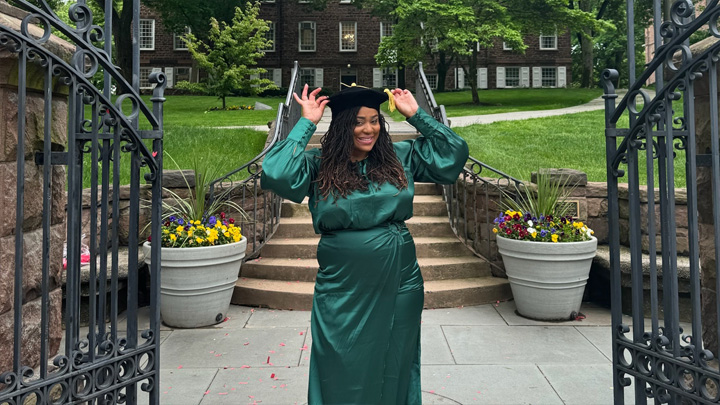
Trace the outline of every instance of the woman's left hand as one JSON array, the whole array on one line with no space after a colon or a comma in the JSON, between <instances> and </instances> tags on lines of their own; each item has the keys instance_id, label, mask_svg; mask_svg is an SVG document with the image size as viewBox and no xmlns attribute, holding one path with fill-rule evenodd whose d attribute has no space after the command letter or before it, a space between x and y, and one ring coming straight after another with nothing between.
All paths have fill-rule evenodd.
<instances>
[{"instance_id":1,"label":"woman's left hand","mask_svg":"<svg viewBox=\"0 0 720 405\"><path fill-rule=\"evenodd\" d=\"M409 90L396 88L392 92L397 110L407 118L413 117L419 108L418 104L413 95Z\"/></svg>"}]
</instances>

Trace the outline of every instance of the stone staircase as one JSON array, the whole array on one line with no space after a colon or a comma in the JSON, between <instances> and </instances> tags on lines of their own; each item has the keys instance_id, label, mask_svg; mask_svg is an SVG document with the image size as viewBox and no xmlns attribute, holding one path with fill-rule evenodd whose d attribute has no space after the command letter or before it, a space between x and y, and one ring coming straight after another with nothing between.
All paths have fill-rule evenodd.
<instances>
[{"instance_id":1,"label":"stone staircase","mask_svg":"<svg viewBox=\"0 0 720 405\"><path fill-rule=\"evenodd\" d=\"M415 241L418 259L425 282L425 308L438 308L474 305L509 300L512 296L507 279L493 277L488 263L474 255L453 233L448 220L446 205L442 198L440 186L428 183L415 183L414 216L406 223ZM306 199L302 204L284 201L281 211L282 218L275 234L261 250L260 257L243 264L240 277L236 284L232 300L233 304L283 309L310 310L317 268L316 251L320 236L314 233L311 218ZM392 131L393 141L416 138L417 134L413 131ZM309 148L319 146L320 134L311 138Z\"/></svg>"}]
</instances>

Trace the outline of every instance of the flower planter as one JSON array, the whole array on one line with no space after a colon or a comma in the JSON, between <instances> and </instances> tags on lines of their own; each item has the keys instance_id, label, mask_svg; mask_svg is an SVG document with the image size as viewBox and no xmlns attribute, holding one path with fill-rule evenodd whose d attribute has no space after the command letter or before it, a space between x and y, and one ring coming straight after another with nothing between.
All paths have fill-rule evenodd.
<instances>
[{"instance_id":1,"label":"flower planter","mask_svg":"<svg viewBox=\"0 0 720 405\"><path fill-rule=\"evenodd\" d=\"M244 236L239 242L215 246L184 248L161 248L161 292L160 309L163 321L167 325L175 327L190 328L212 325L221 322L225 317L229 308L234 287L239 275L247 244L247 240ZM151 262L150 243L146 242L143 246L146 264Z\"/></svg>"},{"instance_id":2,"label":"flower planter","mask_svg":"<svg viewBox=\"0 0 720 405\"><path fill-rule=\"evenodd\" d=\"M594 236L590 241L556 243L519 240L496 237L498 250L502 257L519 315L538 320L569 320L573 312L579 312L585 287L597 246L597 240Z\"/></svg>"}]
</instances>

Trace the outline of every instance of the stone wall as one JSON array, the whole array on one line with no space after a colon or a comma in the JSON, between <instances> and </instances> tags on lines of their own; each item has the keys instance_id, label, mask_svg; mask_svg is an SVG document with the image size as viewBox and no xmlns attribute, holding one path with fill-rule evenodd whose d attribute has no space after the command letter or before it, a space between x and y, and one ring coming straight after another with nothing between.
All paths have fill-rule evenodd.
<instances>
[{"instance_id":1,"label":"stone wall","mask_svg":"<svg viewBox=\"0 0 720 405\"><path fill-rule=\"evenodd\" d=\"M0 320L0 373L11 370L13 364L14 326L15 240L18 233L23 235L22 331L21 344L22 365L36 368L40 362L41 295L42 267L43 167L34 164L34 153L43 149L44 141L44 116L52 113L53 121L50 130L53 150L63 150L66 144L67 88L54 85L52 111L45 111L43 99L44 83L44 70L31 62L27 66L27 93L25 115L26 130L23 138L25 154L21 157L25 172L24 181L23 230L16 229L18 143L18 61L17 56L3 49L0 53L0 213ZM52 168L51 190L49 276L49 355L53 356L58 351L62 333L61 317L62 307L61 275L63 270L63 247L66 232L65 221L65 170L61 165ZM0 25L18 29L24 13L0 0ZM63 41L52 38L45 47L67 60L73 49ZM31 29L32 34L38 36L38 29Z\"/></svg>"}]
</instances>

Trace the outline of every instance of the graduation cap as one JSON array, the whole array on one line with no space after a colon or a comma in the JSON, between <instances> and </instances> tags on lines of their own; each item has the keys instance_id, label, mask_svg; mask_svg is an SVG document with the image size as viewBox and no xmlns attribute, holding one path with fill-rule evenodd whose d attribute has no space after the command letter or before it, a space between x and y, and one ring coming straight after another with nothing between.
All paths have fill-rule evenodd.
<instances>
[{"instance_id":1,"label":"graduation cap","mask_svg":"<svg viewBox=\"0 0 720 405\"><path fill-rule=\"evenodd\" d=\"M394 98L390 90L386 89L382 92L353 83L349 86L342 84L347 87L330 96L328 105L331 109L334 116L345 110L356 107L366 107L373 108L379 111L382 103L389 100L389 109L391 112L395 110Z\"/></svg>"}]
</instances>

